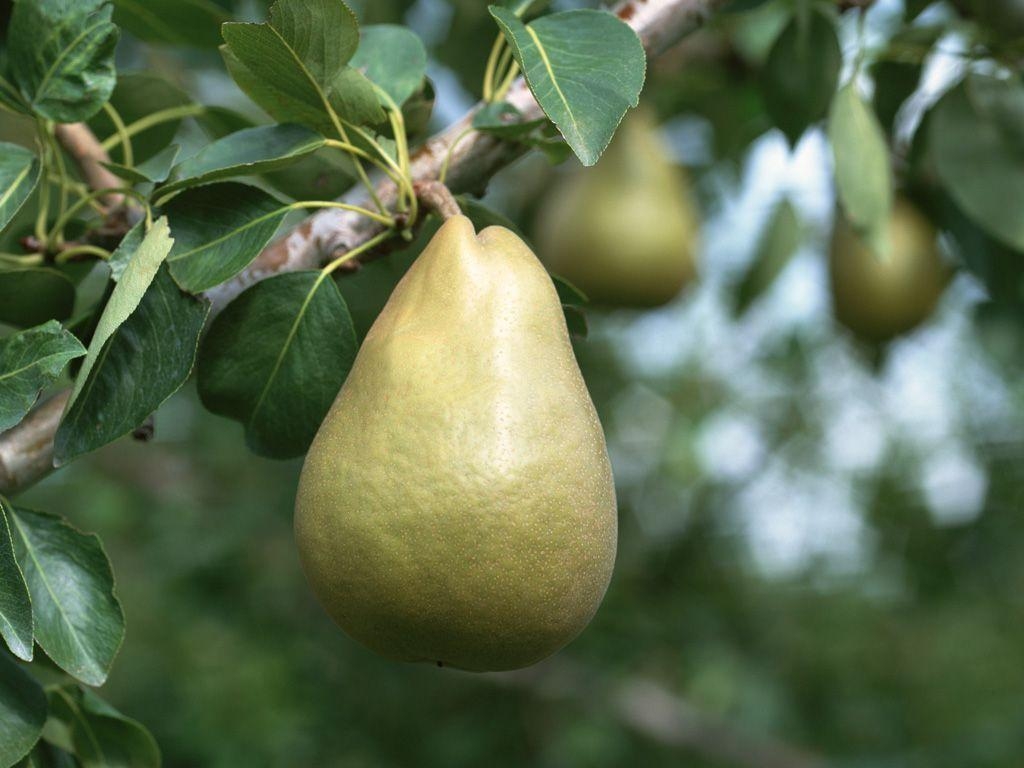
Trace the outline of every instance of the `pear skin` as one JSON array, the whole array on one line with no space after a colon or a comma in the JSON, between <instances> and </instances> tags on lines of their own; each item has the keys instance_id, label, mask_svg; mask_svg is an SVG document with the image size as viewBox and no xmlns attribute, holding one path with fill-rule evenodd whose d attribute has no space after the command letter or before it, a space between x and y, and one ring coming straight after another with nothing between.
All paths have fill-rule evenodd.
<instances>
[{"instance_id":1,"label":"pear skin","mask_svg":"<svg viewBox=\"0 0 1024 768\"><path fill-rule=\"evenodd\" d=\"M537 233L540 254L551 271L569 280L587 294L591 301L614 307L648 308L666 304L696 277L696 254L699 237L699 217L685 173L674 164L649 114L639 109L626 118L605 154L593 168L580 169L553 189L539 215Z\"/></svg>"},{"instance_id":2,"label":"pear skin","mask_svg":"<svg viewBox=\"0 0 1024 768\"><path fill-rule=\"evenodd\" d=\"M917 327L932 314L951 276L950 270L941 259L935 227L905 198L897 198L889 218L886 253L876 253L841 214L837 214L830 250L830 284L836 320L863 340L874 343L884 343Z\"/></svg>"},{"instance_id":3,"label":"pear skin","mask_svg":"<svg viewBox=\"0 0 1024 768\"><path fill-rule=\"evenodd\" d=\"M353 638L386 657L479 671L516 669L540 661L572 640L591 620L609 584L616 552L617 518L613 480L602 429L572 351L560 303L549 275L527 246L507 228L489 227L477 235L469 219L459 216L446 221L397 286L362 345L349 376L311 446L302 471L296 503L295 532L302 566L314 591L330 616Z\"/></svg>"}]
</instances>

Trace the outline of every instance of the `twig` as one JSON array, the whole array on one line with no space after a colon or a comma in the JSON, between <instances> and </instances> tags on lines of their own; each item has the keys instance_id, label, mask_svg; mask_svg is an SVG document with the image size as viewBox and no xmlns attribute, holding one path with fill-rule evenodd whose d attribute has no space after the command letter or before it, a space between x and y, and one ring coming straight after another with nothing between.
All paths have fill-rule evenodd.
<instances>
[{"instance_id":1,"label":"twig","mask_svg":"<svg viewBox=\"0 0 1024 768\"><path fill-rule=\"evenodd\" d=\"M380 224L355 212L326 208L313 215L264 250L251 265L238 276L204 293L217 312L254 283L284 272L318 267L364 244L384 230ZM424 143L411 157L411 177L419 182L438 179L443 163L448 162L447 185L453 192L482 193L491 177L527 151L525 146L472 130L472 119L479 105L458 121ZM616 5L614 12L637 32L650 58L658 55L687 34L701 26L713 12L726 4L729 0L627 0ZM11 494L36 482L52 470L52 441L60 416L58 408L52 419L39 418L34 411L17 429L0 434L0 493ZM58 126L58 139L75 159L90 185L96 190L111 186L112 175L98 163L106 154L85 124ZM519 110L525 122L540 118L544 115L521 77L511 87L505 99ZM386 206L394 206L399 191L391 179L384 179L376 186L376 194ZM358 188L342 200L365 207L368 202ZM360 263L376 258L388 251L387 244L359 256ZM35 460L18 457L22 446L33 447ZM46 403L39 410L54 407Z\"/></svg>"},{"instance_id":2,"label":"twig","mask_svg":"<svg viewBox=\"0 0 1024 768\"><path fill-rule=\"evenodd\" d=\"M53 470L53 439L71 390L65 390L36 407L23 421L0 436L0 492L10 493L32 484Z\"/></svg>"},{"instance_id":3,"label":"twig","mask_svg":"<svg viewBox=\"0 0 1024 768\"><path fill-rule=\"evenodd\" d=\"M502 686L525 690L542 699L575 702L584 707L598 709L609 714L622 724L648 739L664 746L696 753L716 763L753 768L824 768L826 760L805 751L765 736L754 735L721 718L704 713L661 684L647 678L633 677L614 683L603 681L600 673L560 658L527 669L514 672L489 674L480 678Z\"/></svg>"}]
</instances>

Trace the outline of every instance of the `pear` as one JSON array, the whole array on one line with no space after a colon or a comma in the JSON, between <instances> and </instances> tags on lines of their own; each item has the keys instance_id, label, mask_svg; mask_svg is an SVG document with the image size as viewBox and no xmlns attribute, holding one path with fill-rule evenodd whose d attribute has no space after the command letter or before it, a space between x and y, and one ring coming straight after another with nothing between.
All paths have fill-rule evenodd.
<instances>
[{"instance_id":1,"label":"pear","mask_svg":"<svg viewBox=\"0 0 1024 768\"><path fill-rule=\"evenodd\" d=\"M617 520L613 479L602 430L572 350L558 296L549 275L524 242L506 228L490 226L477 235L467 217L449 218L403 277L367 335L347 379L312 444L303 467L296 501L295 532L302 565L313 590L328 613L350 636L386 657L479 671L515 669L537 662L571 641L591 620L609 584L616 550Z\"/></svg>"},{"instance_id":2,"label":"pear","mask_svg":"<svg viewBox=\"0 0 1024 768\"><path fill-rule=\"evenodd\" d=\"M830 250L830 280L835 318L859 337L872 343L884 343L917 327L931 315L950 278L950 271L940 256L935 227L905 198L896 198L886 231L884 252L876 253L841 214L837 215Z\"/></svg>"},{"instance_id":3,"label":"pear","mask_svg":"<svg viewBox=\"0 0 1024 768\"><path fill-rule=\"evenodd\" d=\"M538 217L537 234L541 256L552 271L574 283L595 303L612 306L645 308L661 305L673 299L695 276L699 220L685 172L674 164L649 113L638 109L625 120L607 151L593 168L581 169L551 190Z\"/></svg>"}]
</instances>

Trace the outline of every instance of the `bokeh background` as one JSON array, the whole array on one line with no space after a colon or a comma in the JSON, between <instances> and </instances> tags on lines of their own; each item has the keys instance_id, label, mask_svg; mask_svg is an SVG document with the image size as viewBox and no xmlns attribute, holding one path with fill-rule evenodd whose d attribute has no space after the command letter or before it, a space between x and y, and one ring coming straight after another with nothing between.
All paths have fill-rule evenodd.
<instances>
[{"instance_id":1,"label":"bokeh background","mask_svg":"<svg viewBox=\"0 0 1024 768\"><path fill-rule=\"evenodd\" d=\"M205 413L189 386L156 414L156 439L145 445L125 440L67 467L22 497L22 503L65 515L82 528L100 533L112 559L128 621L128 637L103 695L154 731L169 768L464 766L845 766L849 768L1011 768L1024 760L1024 388L1020 326L987 317L983 287L963 272L953 281L931 321L883 350L865 348L832 321L825 254L835 203L829 152L821 132L809 131L795 148L767 125L755 73L785 15L771 2L752 13L727 17L674 50L652 71L644 100L658 111L677 162L687 167L703 212L700 282L664 309L646 312L588 310L590 333L575 349L608 435L620 502L620 555L610 591L593 624L565 652L522 675L480 675L384 662L341 634L316 604L300 573L291 533L292 504L300 462L275 463L247 453L239 426ZM429 43L437 97L432 125L445 126L475 101L494 28L480 0L371 0L355 4L364 23L407 22ZM118 50L125 68L151 69L202 100L256 115L226 75L215 51L126 42ZM799 251L773 285L739 318L734 311L737 288L777 201L791 200L803 226ZM528 232L553 178L578 171L572 162L555 169L537 155L500 174L485 199ZM415 252L415 247L340 280L362 330ZM962 66L955 30L938 45L909 111L922 110ZM868 13L868 42L883 41L903 13L900 0L884 0ZM237 18L263 19L264 4L223 2ZM196 125L183 126L183 142L194 147L208 139ZM857 32L843 23L844 53L856 54ZM949 18L950 11L936 6L925 21Z\"/></svg>"}]
</instances>

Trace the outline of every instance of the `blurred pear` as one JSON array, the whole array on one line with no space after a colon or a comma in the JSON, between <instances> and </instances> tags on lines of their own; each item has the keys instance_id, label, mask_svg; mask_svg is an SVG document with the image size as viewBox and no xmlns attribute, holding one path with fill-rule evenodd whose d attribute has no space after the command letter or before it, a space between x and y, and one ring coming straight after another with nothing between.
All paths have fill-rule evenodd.
<instances>
[{"instance_id":1,"label":"blurred pear","mask_svg":"<svg viewBox=\"0 0 1024 768\"><path fill-rule=\"evenodd\" d=\"M886 231L884 253L876 253L841 213L837 213L830 254L830 280L835 318L864 341L884 343L917 327L931 315L950 277L950 271L940 257L936 229L906 198L896 198Z\"/></svg>"},{"instance_id":2,"label":"blurred pear","mask_svg":"<svg viewBox=\"0 0 1024 768\"><path fill-rule=\"evenodd\" d=\"M576 285L596 304L627 307L655 307L669 302L695 277L699 219L685 172L675 165L649 113L639 109L627 117L607 151L593 168L578 170L551 191L542 207L537 229L540 253L551 270Z\"/></svg>"}]
</instances>

